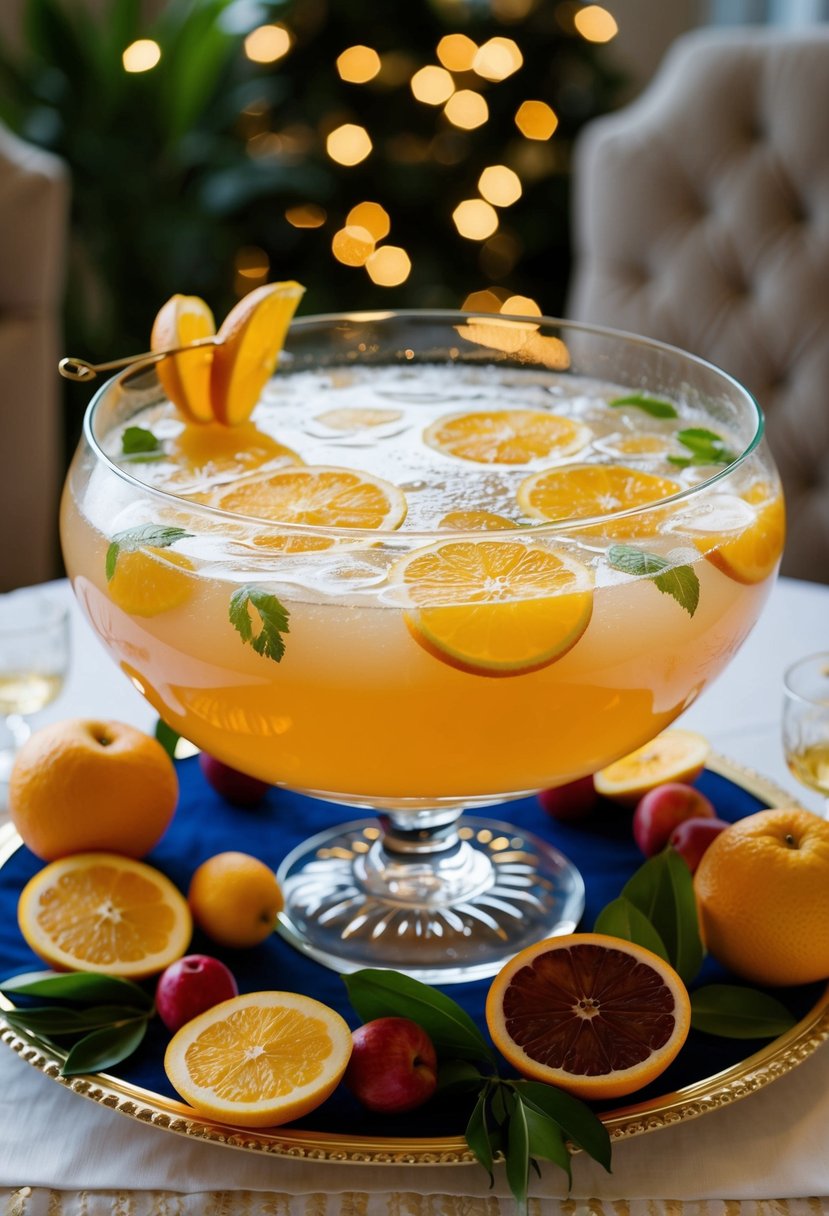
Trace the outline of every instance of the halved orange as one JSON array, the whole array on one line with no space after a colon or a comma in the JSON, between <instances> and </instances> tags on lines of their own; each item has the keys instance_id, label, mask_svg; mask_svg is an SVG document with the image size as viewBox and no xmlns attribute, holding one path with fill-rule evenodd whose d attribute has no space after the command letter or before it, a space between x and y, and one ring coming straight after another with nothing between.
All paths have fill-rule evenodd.
<instances>
[{"instance_id":1,"label":"halved orange","mask_svg":"<svg viewBox=\"0 0 829 1216\"><path fill-rule=\"evenodd\" d=\"M551 521L575 521L635 508L645 507L669 497L681 489L675 480L622 465L579 464L544 470L525 479L518 488L517 499L521 508L529 517ZM652 536L664 521L665 511L650 511L597 526L605 536L620 538Z\"/></svg>"},{"instance_id":2,"label":"halved orange","mask_svg":"<svg viewBox=\"0 0 829 1216\"><path fill-rule=\"evenodd\" d=\"M216 490L210 497L211 504L226 511L287 524L364 529L397 529L404 520L407 510L406 496L396 485L363 471L332 466L300 466L281 470Z\"/></svg>"},{"instance_id":3,"label":"halved orange","mask_svg":"<svg viewBox=\"0 0 829 1216\"><path fill-rule=\"evenodd\" d=\"M441 518L438 526L447 530L466 531L498 531L517 528L517 524L506 516L483 509L453 510Z\"/></svg>"},{"instance_id":4,"label":"halved orange","mask_svg":"<svg viewBox=\"0 0 829 1216\"><path fill-rule=\"evenodd\" d=\"M186 899L165 875L147 864L112 852L77 853L52 862L30 879L18 899L18 922L24 938L34 952L57 970L76 969L138 979L158 973L184 954L191 939L192 921Z\"/></svg>"},{"instance_id":5,"label":"halved orange","mask_svg":"<svg viewBox=\"0 0 829 1216\"><path fill-rule=\"evenodd\" d=\"M763 482L757 482L740 496L755 509L755 521L734 538L722 537L711 546L711 538L694 541L705 555L706 559L731 578L742 584L757 584L772 574L783 550L786 531L785 505L782 493L773 490Z\"/></svg>"},{"instance_id":6,"label":"halved orange","mask_svg":"<svg viewBox=\"0 0 829 1216\"><path fill-rule=\"evenodd\" d=\"M415 640L433 656L468 673L492 676L516 675L539 669L562 657L583 635L591 618L593 600L592 572L568 554L543 545L533 545L520 541L447 540L413 552L398 561L390 572L390 580L403 585L407 602L416 606L404 612L405 622Z\"/></svg>"},{"instance_id":7,"label":"halved orange","mask_svg":"<svg viewBox=\"0 0 829 1216\"><path fill-rule=\"evenodd\" d=\"M221 324L213 357L210 387L213 414L220 423L233 426L247 421L259 399L263 387L274 371L288 328L305 289L296 282L289 281L263 285L244 296L234 307Z\"/></svg>"},{"instance_id":8,"label":"halved orange","mask_svg":"<svg viewBox=\"0 0 829 1216\"><path fill-rule=\"evenodd\" d=\"M352 1047L351 1031L342 1017L331 1008L307 996L294 993L265 991L234 997L215 1006L186 1023L170 1040L163 1063L169 1080L180 1095L197 1110L213 1118L244 1127L277 1126L302 1117L320 1105L334 1090L346 1070Z\"/></svg>"},{"instance_id":9,"label":"halved orange","mask_svg":"<svg viewBox=\"0 0 829 1216\"><path fill-rule=\"evenodd\" d=\"M107 584L108 595L115 604L132 615L151 617L181 606L191 598L196 587L191 573L195 570L192 562L185 556L165 548L147 546L139 550L122 552L117 559L114 573Z\"/></svg>"},{"instance_id":10,"label":"halved orange","mask_svg":"<svg viewBox=\"0 0 829 1216\"><path fill-rule=\"evenodd\" d=\"M558 1087L581 1099L611 1099L629 1094L656 1079L675 1058L686 1040L690 1025L690 999L681 978L667 962L639 945L602 934L586 933L549 938L521 951L499 972L488 991L486 1017L493 1043L522 1076Z\"/></svg>"},{"instance_id":11,"label":"halved orange","mask_svg":"<svg viewBox=\"0 0 829 1216\"><path fill-rule=\"evenodd\" d=\"M594 774L594 786L599 794L628 806L635 805L646 792L658 785L669 782L691 783L701 774L710 752L708 740L700 733L680 728L671 728L656 736L653 740Z\"/></svg>"},{"instance_id":12,"label":"halved orange","mask_svg":"<svg viewBox=\"0 0 829 1216\"><path fill-rule=\"evenodd\" d=\"M210 423L214 419L210 391L211 369L214 351L212 344L163 359L157 366L158 377L170 400L189 423ZM152 328L150 345L153 352L190 344L215 335L215 320L209 307L200 297L175 294L165 303L157 314Z\"/></svg>"},{"instance_id":13,"label":"halved orange","mask_svg":"<svg viewBox=\"0 0 829 1216\"><path fill-rule=\"evenodd\" d=\"M438 419L423 432L424 443L447 455L479 463L493 463L519 465L541 458L564 458L584 448L592 436L590 428L576 420L539 410L525 409L505 409L459 413Z\"/></svg>"}]
</instances>

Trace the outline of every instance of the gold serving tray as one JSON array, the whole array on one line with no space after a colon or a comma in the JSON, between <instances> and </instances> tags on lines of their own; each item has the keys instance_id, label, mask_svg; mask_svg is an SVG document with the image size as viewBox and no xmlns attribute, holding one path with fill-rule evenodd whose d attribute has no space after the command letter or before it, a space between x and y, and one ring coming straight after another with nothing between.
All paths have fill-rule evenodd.
<instances>
[{"instance_id":1,"label":"gold serving tray","mask_svg":"<svg viewBox=\"0 0 829 1216\"><path fill-rule=\"evenodd\" d=\"M61 1077L62 1054L50 1043L11 1028L2 1017L2 1010L15 1007L0 993L0 1039L30 1065L62 1086L107 1108L147 1124L195 1139L236 1149L283 1157L344 1163L407 1165L446 1165L469 1164L475 1160L462 1137L372 1137L286 1128L249 1130L207 1119L185 1105L108 1074ZM692 1120L734 1102L768 1085L807 1059L829 1036L829 986L796 1026L737 1064L678 1090L600 1114L613 1142ZM712 756L706 766L771 806L798 805L789 793L768 780L720 756ZM0 829L0 867L6 862L22 843L10 824Z\"/></svg>"}]
</instances>

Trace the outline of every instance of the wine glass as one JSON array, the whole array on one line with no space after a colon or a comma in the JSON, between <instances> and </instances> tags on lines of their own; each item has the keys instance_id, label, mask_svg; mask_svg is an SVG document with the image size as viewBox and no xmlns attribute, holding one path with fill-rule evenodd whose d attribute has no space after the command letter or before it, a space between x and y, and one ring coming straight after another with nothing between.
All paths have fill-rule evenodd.
<instances>
[{"instance_id":1,"label":"wine glass","mask_svg":"<svg viewBox=\"0 0 829 1216\"><path fill-rule=\"evenodd\" d=\"M279 930L299 949L339 971L388 966L435 984L489 976L524 945L577 926L585 902L582 878L566 856L517 825L477 814L483 808L579 778L645 743L677 717L729 661L756 620L773 582L782 545L782 497L754 398L730 377L691 355L646 339L553 320L420 312L309 317L293 323L276 372L245 431L188 426L176 418L152 369L121 374L95 395L63 494L62 539L66 565L81 607L123 671L174 729L236 769L332 803L331 827L284 857L278 871L286 899ZM300 496L339 481L351 522L333 524ZM132 425L153 433L156 458L138 463L122 453L122 435ZM573 475L580 493L550 506L549 471ZM457 446L457 417L470 415L484 451ZM268 507L289 481L307 509ZM358 518L379 497L388 507L366 529ZM341 823L345 807L373 816ZM545 448L551 427L566 440Z\"/></svg>"},{"instance_id":2,"label":"wine glass","mask_svg":"<svg viewBox=\"0 0 829 1216\"><path fill-rule=\"evenodd\" d=\"M0 746L0 785L7 782L17 751L32 732L27 716L37 713L54 700L62 688L69 662L70 642L68 609L49 593L38 589L21 589L0 595L0 712L3 718L4 737Z\"/></svg>"},{"instance_id":3,"label":"wine glass","mask_svg":"<svg viewBox=\"0 0 829 1216\"><path fill-rule=\"evenodd\" d=\"M790 666L784 674L784 691L782 735L785 758L792 775L802 784L824 796L824 815L829 818L829 651L803 657Z\"/></svg>"}]
</instances>

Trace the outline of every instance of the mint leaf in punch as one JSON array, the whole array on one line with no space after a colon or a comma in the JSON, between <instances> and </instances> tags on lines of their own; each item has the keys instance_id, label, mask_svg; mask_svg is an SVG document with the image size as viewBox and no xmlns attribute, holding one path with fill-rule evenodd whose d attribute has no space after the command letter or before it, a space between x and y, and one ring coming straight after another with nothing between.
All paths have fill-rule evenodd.
<instances>
[{"instance_id":1,"label":"mint leaf in punch","mask_svg":"<svg viewBox=\"0 0 829 1216\"><path fill-rule=\"evenodd\" d=\"M692 566L685 564L675 565L661 555L623 544L613 544L608 548L607 555L608 564L615 569L633 576L650 578L661 593L671 595L692 618L699 604L700 585L698 576Z\"/></svg>"},{"instance_id":2,"label":"mint leaf in punch","mask_svg":"<svg viewBox=\"0 0 829 1216\"><path fill-rule=\"evenodd\" d=\"M633 393L609 401L608 405L612 408L621 408L625 406L633 406L645 412L653 417L665 419L679 417L676 408L671 402L637 393Z\"/></svg>"},{"instance_id":3,"label":"mint leaf in punch","mask_svg":"<svg viewBox=\"0 0 829 1216\"><path fill-rule=\"evenodd\" d=\"M275 595L249 583L238 589L231 597L229 608L229 619L244 643L250 644L256 653L277 662L281 661L285 651L283 635L289 632L289 612ZM251 608L255 610L259 620L259 629L255 631Z\"/></svg>"},{"instance_id":4,"label":"mint leaf in punch","mask_svg":"<svg viewBox=\"0 0 829 1216\"><path fill-rule=\"evenodd\" d=\"M117 560L121 552L134 552L144 547L166 548L185 538L193 536L181 527L167 526L149 523L124 530L114 535L107 550L105 568L107 581L111 580L115 572Z\"/></svg>"}]
</instances>

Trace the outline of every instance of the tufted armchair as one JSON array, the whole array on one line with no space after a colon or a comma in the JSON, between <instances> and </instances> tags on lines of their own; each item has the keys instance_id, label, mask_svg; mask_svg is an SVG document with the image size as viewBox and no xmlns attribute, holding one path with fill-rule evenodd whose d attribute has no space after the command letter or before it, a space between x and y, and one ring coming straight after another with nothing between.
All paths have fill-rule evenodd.
<instances>
[{"instance_id":1,"label":"tufted armchair","mask_svg":"<svg viewBox=\"0 0 829 1216\"><path fill-rule=\"evenodd\" d=\"M790 527L782 572L796 577L829 583L829 24L795 32L752 28L694 32L677 40L653 82L635 103L586 127L576 151L574 217L576 267L567 308L570 317L640 333L686 348L729 371L755 394L766 414L768 438L783 477Z\"/></svg>"}]
</instances>

